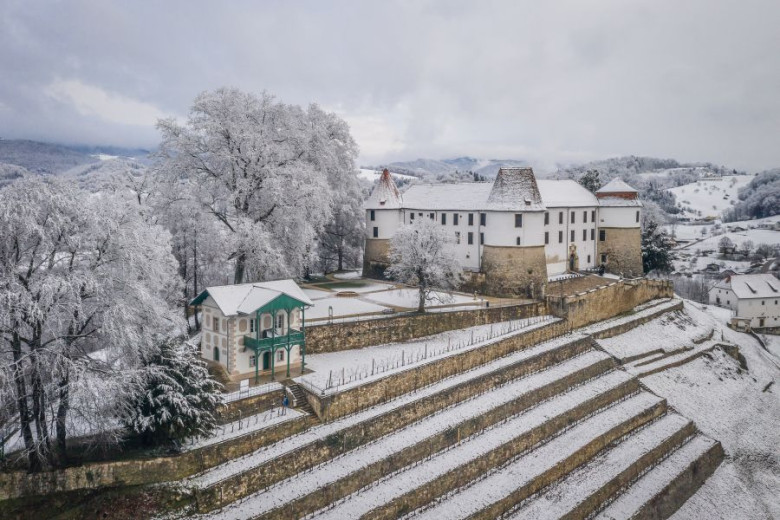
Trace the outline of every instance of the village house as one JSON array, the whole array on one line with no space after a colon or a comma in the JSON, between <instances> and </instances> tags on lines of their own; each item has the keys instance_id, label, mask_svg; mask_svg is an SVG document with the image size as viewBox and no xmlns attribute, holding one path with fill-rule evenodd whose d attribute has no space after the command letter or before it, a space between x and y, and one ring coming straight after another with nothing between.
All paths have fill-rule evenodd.
<instances>
[{"instance_id":1,"label":"village house","mask_svg":"<svg viewBox=\"0 0 780 520\"><path fill-rule=\"evenodd\" d=\"M724 279L715 284L709 291L709 304L731 309L735 314L734 320L747 324L754 329L780 327L780 282L773 274L747 274L733 276Z\"/></svg>"},{"instance_id":2,"label":"village house","mask_svg":"<svg viewBox=\"0 0 780 520\"><path fill-rule=\"evenodd\" d=\"M573 180L537 180L531 168L501 168L493 183L414 184L402 195L386 169L364 205L367 221L363 274L380 278L388 263L390 240L400 226L412 224L416 219L430 218L452 232L457 257L465 270L473 273L471 284L483 287L487 294L541 296L548 278L555 275L604 266L606 271L630 277L642 276L640 217L641 204L634 189L619 179L615 179L593 194Z\"/></svg>"},{"instance_id":3,"label":"village house","mask_svg":"<svg viewBox=\"0 0 780 520\"><path fill-rule=\"evenodd\" d=\"M222 365L233 381L252 378L257 382L260 376L267 375L273 380L280 374L289 378L291 371L302 372L305 365L305 309L313 303L292 279L275 281L208 287L189 303L193 306L200 306L202 313L201 355L205 359Z\"/></svg>"}]
</instances>

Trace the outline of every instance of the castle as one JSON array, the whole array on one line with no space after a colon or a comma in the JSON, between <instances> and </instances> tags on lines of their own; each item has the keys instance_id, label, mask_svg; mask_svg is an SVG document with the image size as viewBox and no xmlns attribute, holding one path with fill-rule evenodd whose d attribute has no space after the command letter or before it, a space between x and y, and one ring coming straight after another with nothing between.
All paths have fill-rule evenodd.
<instances>
[{"instance_id":1,"label":"castle","mask_svg":"<svg viewBox=\"0 0 780 520\"><path fill-rule=\"evenodd\" d=\"M417 219L430 218L452 231L457 255L463 268L472 274L467 286L488 294L541 297L549 277L604 265L605 271L629 277L642 275L640 220L641 205L635 189L619 179L610 182L593 194L573 180L537 180L531 168L500 168L494 183L415 184L401 195L387 169L364 204L366 212L366 233L363 272L364 276L381 277L388 264L390 240L400 226L411 224Z\"/></svg>"}]
</instances>

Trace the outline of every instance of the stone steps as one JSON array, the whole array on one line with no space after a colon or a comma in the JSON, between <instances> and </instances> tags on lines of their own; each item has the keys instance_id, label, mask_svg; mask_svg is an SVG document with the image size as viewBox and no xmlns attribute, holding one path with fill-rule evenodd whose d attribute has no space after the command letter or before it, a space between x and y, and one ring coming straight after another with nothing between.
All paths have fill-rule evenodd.
<instances>
[{"instance_id":1,"label":"stone steps","mask_svg":"<svg viewBox=\"0 0 780 520\"><path fill-rule=\"evenodd\" d=\"M555 424L561 428L611 402L639 389L637 382L622 371L605 372L614 366L607 355L593 350L543 371L513 382L426 418L417 423L329 461L288 481L277 484L247 498L235 507L227 508L214 517L225 519L248 518L279 519L302 516L327 506L363 488L372 482L419 463L435 454L459 444L462 439L477 437L486 430L503 423L533 407L546 398L556 398L560 392L570 391L566 403L575 402ZM582 395L572 396L570 389L575 386L579 389L594 387L600 390L582 390ZM601 384L582 383L593 378Z\"/></svg>"},{"instance_id":2,"label":"stone steps","mask_svg":"<svg viewBox=\"0 0 780 520\"><path fill-rule=\"evenodd\" d=\"M475 518L494 519L510 511L526 499L590 461L600 452L623 437L666 413L666 401L645 390L592 416L557 436L514 459L507 464L443 498L434 506L422 511L418 516L426 519L455 518Z\"/></svg>"},{"instance_id":3,"label":"stone steps","mask_svg":"<svg viewBox=\"0 0 780 520\"><path fill-rule=\"evenodd\" d=\"M550 341L522 350L389 402L332 422L315 426L297 435L280 441L248 455L210 469L185 481L192 490L198 511L205 512L218 508L317 466L334 458L412 424L437 412L521 377L534 373L575 357L591 349L592 340L584 336L574 336ZM599 362L607 366L614 366L612 359L603 359Z\"/></svg>"},{"instance_id":4,"label":"stone steps","mask_svg":"<svg viewBox=\"0 0 780 520\"><path fill-rule=\"evenodd\" d=\"M526 451L546 438L559 434L566 429L608 406L617 406L617 402L637 393L638 387L624 372L617 370L603 375L546 401L507 421L462 441L451 449L440 452L418 464L411 465L350 497L315 516L319 519L364 518L396 518L412 510L426 506L432 501L463 486Z\"/></svg>"},{"instance_id":5,"label":"stone steps","mask_svg":"<svg viewBox=\"0 0 780 520\"><path fill-rule=\"evenodd\" d=\"M596 520L648 520L669 517L689 498L714 471L724 458L722 446L718 442L698 434L641 477L596 516Z\"/></svg>"},{"instance_id":6,"label":"stone steps","mask_svg":"<svg viewBox=\"0 0 780 520\"><path fill-rule=\"evenodd\" d=\"M569 520L583 520L598 510L606 501L615 496L644 472L650 469L696 433L692 421L674 413L669 413L651 424L627 437L585 465L574 471L562 480L531 499L509 517L513 520L525 519L542 520L564 519Z\"/></svg>"}]
</instances>

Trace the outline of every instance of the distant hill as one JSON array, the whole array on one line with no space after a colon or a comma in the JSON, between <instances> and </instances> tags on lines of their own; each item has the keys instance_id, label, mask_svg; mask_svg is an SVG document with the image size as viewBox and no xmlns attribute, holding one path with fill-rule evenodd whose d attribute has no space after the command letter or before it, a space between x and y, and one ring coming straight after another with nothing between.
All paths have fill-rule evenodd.
<instances>
[{"instance_id":1,"label":"distant hill","mask_svg":"<svg viewBox=\"0 0 780 520\"><path fill-rule=\"evenodd\" d=\"M484 177L490 178L495 177L500 167L525 166L529 165L528 161L513 159L480 159L469 157L459 157L441 160L424 158L408 161L400 161L374 166L365 166L361 168L373 170L380 170L386 168L393 172L412 176L427 180L434 180L438 178L448 178L457 172L461 174L472 172Z\"/></svg>"}]
</instances>

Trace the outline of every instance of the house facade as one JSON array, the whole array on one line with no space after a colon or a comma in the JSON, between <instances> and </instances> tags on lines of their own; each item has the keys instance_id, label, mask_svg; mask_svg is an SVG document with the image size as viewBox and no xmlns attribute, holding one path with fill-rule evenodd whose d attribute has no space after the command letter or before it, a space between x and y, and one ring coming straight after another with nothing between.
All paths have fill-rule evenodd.
<instances>
[{"instance_id":1,"label":"house facade","mask_svg":"<svg viewBox=\"0 0 780 520\"><path fill-rule=\"evenodd\" d=\"M305 368L305 309L313 303L293 280L276 281L209 287L191 301L190 305L199 307L202 311L201 354L203 358L223 365L232 381L253 378L257 381L261 375L268 375L273 379L289 377L292 370Z\"/></svg>"},{"instance_id":2,"label":"house facade","mask_svg":"<svg viewBox=\"0 0 780 520\"><path fill-rule=\"evenodd\" d=\"M363 275L380 277L388 264L390 240L399 228L422 218L432 219L453 233L454 245L459 260L464 269L483 276L485 291L490 294L504 294L541 296L548 277L567 272L597 267L603 263L607 271L628 276L642 275L640 220L641 203L637 198L637 192L621 181L614 181L593 194L573 180L537 180L531 168L500 168L494 183L415 184L401 195L386 169L365 204L367 226Z\"/></svg>"},{"instance_id":3,"label":"house facade","mask_svg":"<svg viewBox=\"0 0 780 520\"><path fill-rule=\"evenodd\" d=\"M749 323L751 328L756 329L780 327L780 282L773 274L749 274L745 275L735 275L719 281L709 291L709 304L731 309L740 323Z\"/></svg>"}]
</instances>

